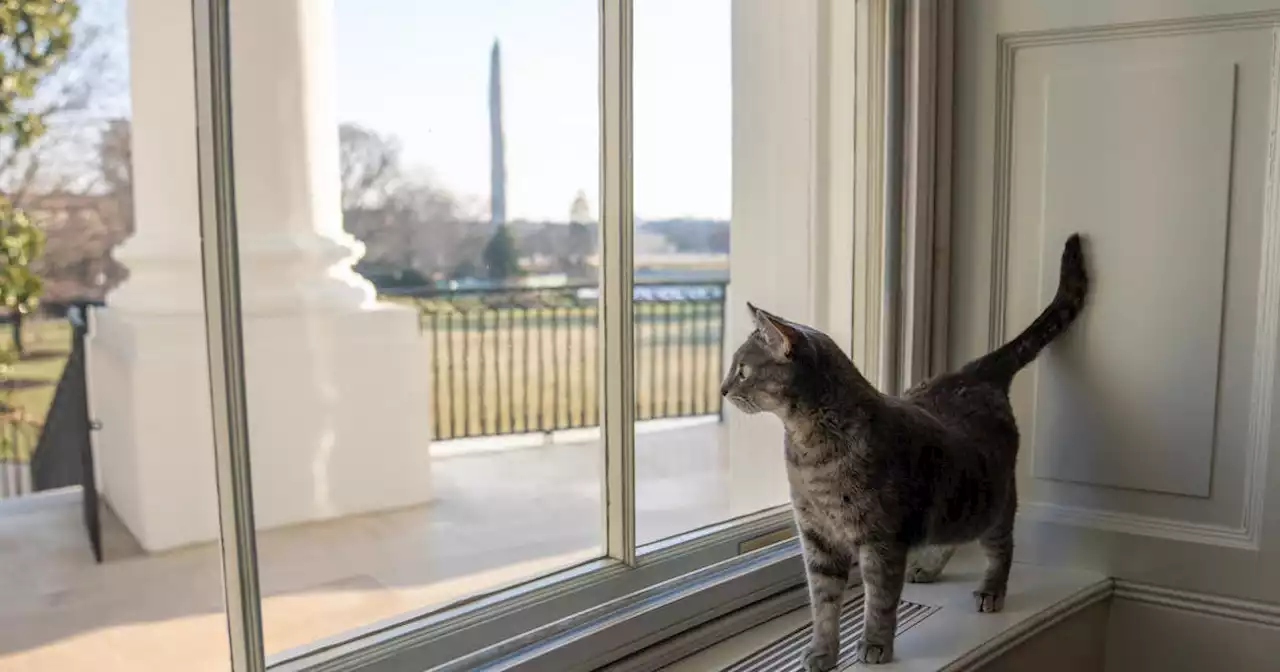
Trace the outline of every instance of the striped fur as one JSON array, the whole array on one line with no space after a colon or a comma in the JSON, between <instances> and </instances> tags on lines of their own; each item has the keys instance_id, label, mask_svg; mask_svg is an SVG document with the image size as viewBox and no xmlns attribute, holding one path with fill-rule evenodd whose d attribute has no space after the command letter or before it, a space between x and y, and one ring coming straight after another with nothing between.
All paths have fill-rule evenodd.
<instances>
[{"instance_id":1,"label":"striped fur","mask_svg":"<svg viewBox=\"0 0 1280 672\"><path fill-rule=\"evenodd\" d=\"M1014 474L1020 438L1008 396L1013 377L1070 326L1085 305L1088 283L1080 237L1072 235L1064 248L1059 288L1053 301L1028 329L1006 345L956 371L925 382L899 397L883 396L866 381L846 355L821 331L780 318L748 304L757 328L738 350L720 391L732 403L746 413L769 412L780 418L785 428L785 458L794 511L804 551L814 622L813 640L805 657L808 671L833 669L840 651L838 620L843 594L857 566L865 589L867 614L855 658L867 664L892 660L897 607L905 581L936 581L956 545L977 540L988 556L988 568L974 598L977 609L985 613L1002 610L1013 550L1012 529L1017 503Z\"/></svg>"}]
</instances>

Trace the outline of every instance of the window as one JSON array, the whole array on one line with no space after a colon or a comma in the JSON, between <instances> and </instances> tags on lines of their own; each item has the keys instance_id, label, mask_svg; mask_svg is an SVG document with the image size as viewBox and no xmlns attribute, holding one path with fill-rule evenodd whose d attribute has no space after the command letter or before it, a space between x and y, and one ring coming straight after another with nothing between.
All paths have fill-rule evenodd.
<instances>
[{"instance_id":1,"label":"window","mask_svg":"<svg viewBox=\"0 0 1280 672\"><path fill-rule=\"evenodd\" d=\"M425 612L599 558L604 554L602 488L604 453L598 434L598 361L595 221L569 222L575 207L591 213L599 183L597 4L591 0L546 3L361 1L336 3L333 14L310 4L242 3L231 5L232 118L249 438L265 649L270 656L414 612ZM337 178L341 193L311 187ZM364 248L352 274L345 266L361 244ZM274 247L281 238L292 242L289 252ZM289 32L299 20L314 28ZM271 60L276 68L243 67Z\"/></svg>"},{"instance_id":2,"label":"window","mask_svg":"<svg viewBox=\"0 0 1280 672\"><path fill-rule=\"evenodd\" d=\"M636 226L633 246L634 286L634 368L637 540L644 545L783 502L776 499L744 505L733 486L742 484L741 464L728 446L735 410L721 403L720 383L737 334L726 328L743 312L728 299L742 279L734 277L733 164L731 3L725 0L690 3L650 0L635 4L634 95L634 183Z\"/></svg>"},{"instance_id":3,"label":"window","mask_svg":"<svg viewBox=\"0 0 1280 672\"><path fill-rule=\"evenodd\" d=\"M853 4L682 0L375 0L171 3L137 0L128 15L136 232L119 257L130 273L92 314L87 357L97 476L81 483L87 498L94 485L137 553L123 564L110 557L84 581L147 597L126 663L142 667L224 666L229 643L233 670L327 670L386 667L468 669L561 637L565 624L603 629L547 652L563 670L621 655L650 636L621 616L640 600L661 605L660 631L687 626L802 582L791 536L779 427L771 418L746 416L720 400L728 358L752 328L745 301L828 330L860 360L874 350L876 320L853 320L856 311L875 312L878 285L854 283L871 269L876 229L852 196L864 156L854 151L854 97ZM87 656L68 618L49 645Z\"/></svg>"},{"instance_id":4,"label":"window","mask_svg":"<svg viewBox=\"0 0 1280 672\"><path fill-rule=\"evenodd\" d=\"M45 234L44 252L31 267L45 282L40 306L17 330L26 350L3 375L0 484L0 669L187 669L191 659L226 667L229 640L219 564L217 489L209 415L208 353L203 330L194 75L191 48L165 51L165 43L190 32L191 6L180 2L150 2L131 25L123 2L85 1L69 26L70 46L20 109L44 111L45 133L24 148L0 142L0 192L26 211ZM24 10L40 11L42 3L28 3ZM7 327L5 351L15 344ZM185 528L173 521L196 521ZM13 42L2 40L7 55Z\"/></svg>"}]
</instances>

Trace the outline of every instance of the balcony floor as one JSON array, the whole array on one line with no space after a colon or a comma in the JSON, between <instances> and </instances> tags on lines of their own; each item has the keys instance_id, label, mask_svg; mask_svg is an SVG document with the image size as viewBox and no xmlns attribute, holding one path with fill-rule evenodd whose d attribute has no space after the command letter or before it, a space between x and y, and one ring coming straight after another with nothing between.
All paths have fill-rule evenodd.
<instances>
[{"instance_id":1,"label":"balcony floor","mask_svg":"<svg viewBox=\"0 0 1280 672\"><path fill-rule=\"evenodd\" d=\"M434 501L422 507L263 531L258 539L267 650L273 653L546 573L598 556L602 532L600 493L602 450L596 439L567 436L547 445L513 446L511 439L433 445ZM214 544L146 556L110 514L103 517L107 562L94 564L81 522L78 490L0 501L0 672L63 670L223 670L227 668L219 557ZM637 433L638 535L643 543L712 524L777 502L730 502L726 447L721 423L681 423Z\"/></svg>"}]
</instances>

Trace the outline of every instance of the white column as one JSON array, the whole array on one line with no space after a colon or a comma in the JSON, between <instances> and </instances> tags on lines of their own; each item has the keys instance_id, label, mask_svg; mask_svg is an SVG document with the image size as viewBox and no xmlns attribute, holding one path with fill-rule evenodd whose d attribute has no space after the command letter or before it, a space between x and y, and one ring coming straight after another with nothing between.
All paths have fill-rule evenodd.
<instances>
[{"instance_id":1,"label":"white column","mask_svg":"<svg viewBox=\"0 0 1280 672\"><path fill-rule=\"evenodd\" d=\"M363 248L341 230L336 125L333 108L331 3L323 0L232 1L233 124L255 510L260 528L421 503L429 497L429 365L415 310L375 301L373 288L350 269ZM199 241L193 50L189 2L130 0L131 81L136 234L116 255L130 270L130 277L95 314L89 344L91 410L104 426L95 439L104 497L147 550L156 550L217 538Z\"/></svg>"}]
</instances>

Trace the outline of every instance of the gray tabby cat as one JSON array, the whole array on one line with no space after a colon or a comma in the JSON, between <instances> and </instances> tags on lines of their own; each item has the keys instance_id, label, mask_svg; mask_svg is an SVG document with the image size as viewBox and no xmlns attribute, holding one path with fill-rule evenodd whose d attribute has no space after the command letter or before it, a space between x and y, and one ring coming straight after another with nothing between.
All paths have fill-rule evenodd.
<instances>
[{"instance_id":1,"label":"gray tabby cat","mask_svg":"<svg viewBox=\"0 0 1280 672\"><path fill-rule=\"evenodd\" d=\"M974 597L979 612L997 612L1003 607L1013 550L1012 532L1016 508L1015 470L1020 438L1008 395L1013 377L1071 324L1084 306L1088 283L1080 237L1072 235L1062 255L1059 286L1052 302L1025 331L1007 344L955 371L918 385L900 397L883 396L859 372L847 355L823 332L781 318L748 304L758 327L735 354L721 393L745 413L772 412L785 427L785 454L792 501L805 558L814 624L813 638L805 659L806 670L826 671L835 667L840 649L838 622L844 591L854 565L859 565L865 590L865 622L854 658L863 663L885 663L892 659L898 604L905 580L931 581L937 578L955 545L978 540L988 559L987 571ZM909 570L908 553L914 549L918 554Z\"/></svg>"}]
</instances>

